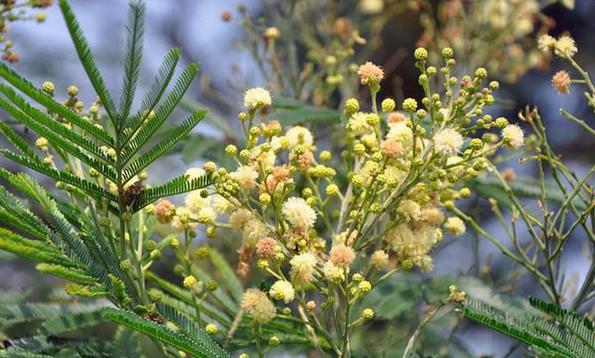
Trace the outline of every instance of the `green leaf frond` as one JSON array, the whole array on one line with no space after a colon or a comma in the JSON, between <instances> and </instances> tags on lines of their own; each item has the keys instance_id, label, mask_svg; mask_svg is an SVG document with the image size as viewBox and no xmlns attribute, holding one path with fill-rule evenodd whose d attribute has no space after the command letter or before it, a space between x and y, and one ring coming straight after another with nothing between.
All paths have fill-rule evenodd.
<instances>
[{"instance_id":1,"label":"green leaf frond","mask_svg":"<svg viewBox=\"0 0 595 358\"><path fill-rule=\"evenodd\" d=\"M44 107L49 111L59 116L68 122L80 128L93 137L108 145L113 146L114 142L107 132L101 128L96 126L91 122L79 116L61 103L58 102L37 88L27 80L11 69L5 63L0 63L0 76L13 86Z\"/></svg>"},{"instance_id":2,"label":"green leaf frond","mask_svg":"<svg viewBox=\"0 0 595 358\"><path fill-rule=\"evenodd\" d=\"M90 81L94 88L115 128L120 128L118 123L121 119L113 100L97 67L90 48L77 20L67 0L60 0L59 5L77 53Z\"/></svg>"},{"instance_id":3,"label":"green leaf frond","mask_svg":"<svg viewBox=\"0 0 595 358\"><path fill-rule=\"evenodd\" d=\"M212 184L212 180L209 175L205 175L189 180L187 176L183 175L176 178L164 184L144 190L139 199L134 204L133 211L135 212L139 210L161 198L185 193L204 188Z\"/></svg>"},{"instance_id":4,"label":"green leaf frond","mask_svg":"<svg viewBox=\"0 0 595 358\"><path fill-rule=\"evenodd\" d=\"M196 336L190 337L181 332L175 332L165 327L154 322L140 317L132 312L110 308L103 309L103 317L127 327L140 332L185 352L192 354L193 357L214 358L219 358L230 357L230 355L224 351L208 336Z\"/></svg>"},{"instance_id":5,"label":"green leaf frond","mask_svg":"<svg viewBox=\"0 0 595 358\"><path fill-rule=\"evenodd\" d=\"M122 150L122 163L128 162L141 147L149 141L166 120L173 112L175 108L181 100L193 81L199 69L198 64L189 64L184 70L165 99L163 104L155 111L154 115L149 114L145 122L142 123L138 132L132 131L129 135L129 139L126 140L127 144Z\"/></svg>"},{"instance_id":6,"label":"green leaf frond","mask_svg":"<svg viewBox=\"0 0 595 358\"><path fill-rule=\"evenodd\" d=\"M157 144L129 165L124 171L124 182L127 182L156 160L163 156L201 121L206 114L206 109L195 113L189 117L180 125L173 130Z\"/></svg>"},{"instance_id":7,"label":"green leaf frond","mask_svg":"<svg viewBox=\"0 0 595 358\"><path fill-rule=\"evenodd\" d=\"M521 313L512 313L508 310L500 309L480 300L469 298L465 303L461 311L464 316L478 323L515 339L530 346L532 350L541 356L554 357L580 357L591 358L595 357L595 333L592 322L573 313L554 305L548 304L534 298L530 300L531 306L535 308L527 310Z\"/></svg>"},{"instance_id":8,"label":"green leaf frond","mask_svg":"<svg viewBox=\"0 0 595 358\"><path fill-rule=\"evenodd\" d=\"M120 104L120 112L123 121L126 121L130 112L138 81L142 59L144 28L144 21L145 5L141 2L132 2L130 4L128 24L126 28L128 35L126 48L127 48L124 64L124 76L122 92Z\"/></svg>"}]
</instances>

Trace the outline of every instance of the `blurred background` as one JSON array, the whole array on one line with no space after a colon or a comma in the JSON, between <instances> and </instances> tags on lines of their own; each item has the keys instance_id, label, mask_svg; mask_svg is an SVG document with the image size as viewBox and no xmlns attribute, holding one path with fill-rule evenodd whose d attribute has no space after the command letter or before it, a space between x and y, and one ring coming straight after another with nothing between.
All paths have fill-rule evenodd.
<instances>
[{"instance_id":1,"label":"blurred background","mask_svg":"<svg viewBox=\"0 0 595 358\"><path fill-rule=\"evenodd\" d=\"M480 65L488 68L491 78L501 82L493 115L503 115L515 122L518 111L527 106L537 106L540 110L555 149L571 162L571 166L580 175L592 165L595 158L595 143L584 133L564 119L559 112L560 106L582 118L593 118L579 89L572 89L568 95L559 94L550 84L552 75L564 65L536 53L535 37L544 31L555 36L568 32L576 39L578 50L577 61L592 73L595 68L595 0L562 1L502 0L448 1L401 1L397 0L325 1L146 0L145 52L139 89L141 93L146 90L166 51L172 47L180 47L185 63L198 62L201 66L200 80L194 85L186 102L186 109L199 105L209 108L208 118L177 152L151 166L148 182L163 182L190 167L197 166L234 139L243 90L254 86L271 87L275 70L262 65L259 29L277 26L281 31L280 46L288 31L309 41L294 41L299 63L313 62L315 69L324 50L326 23L339 32L344 25L357 30L362 39L350 38L353 53L347 55L352 63L359 64L369 60L383 67L387 76L383 84L381 97L394 97L398 104L405 97L421 98L422 94L417 82L418 71L414 68L413 51L419 45L440 47L448 45L454 48L461 72L471 72ZM7 37L11 39L20 58L13 66L37 85L49 80L55 83L57 96L65 99L67 86L75 85L81 89L80 98L89 103L96 99L80 64L58 8L54 5L44 10L46 17L45 22L17 21L10 23ZM511 288L503 284L510 281L512 266L494 247L469 233L466 237L444 243L435 253L435 271L410 278L412 283L421 277L429 286L448 277L469 277L496 287L497 291L542 296L533 281L520 277ZM126 0L70 0L71 4L89 41L109 89L117 93L121 84L121 65L125 40L124 29L128 5ZM472 325L464 325L446 338L457 342L474 356L516 356L523 353L500 336ZM31 263L3 256L0 262L0 290L28 290L34 298L58 283L36 273ZM314 82L299 93L280 86L272 89L278 96L294 98L311 105L335 108L352 93L340 85L329 89ZM588 261L585 238L576 237L566 251L565 273L579 284L583 281ZM425 293L391 287L401 293L393 305L386 318L403 318L411 308L418 307L415 300L406 296ZM489 231L496 234L502 230L498 223L490 218L486 203L470 203ZM403 340L411 331L400 333L397 326L380 324L372 330L383 331L382 340ZM531 174L534 168L511 162L510 166L520 173ZM0 157L0 164L12 171L20 170L13 164ZM294 18L284 17L289 6L295 7ZM498 35L486 36L490 25ZM492 18L501 9L503 19ZM354 88L355 76L347 81ZM186 115L181 108L179 120ZM441 335L437 325L436 331L430 334Z\"/></svg>"}]
</instances>

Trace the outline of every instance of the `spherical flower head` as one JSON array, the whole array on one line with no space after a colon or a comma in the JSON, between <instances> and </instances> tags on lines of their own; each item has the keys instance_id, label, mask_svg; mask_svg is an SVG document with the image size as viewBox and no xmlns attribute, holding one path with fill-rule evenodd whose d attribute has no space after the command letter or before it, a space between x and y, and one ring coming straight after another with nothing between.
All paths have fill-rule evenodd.
<instances>
[{"instance_id":1,"label":"spherical flower head","mask_svg":"<svg viewBox=\"0 0 595 358\"><path fill-rule=\"evenodd\" d=\"M389 139L386 140L381 143L381 152L383 156L389 159L395 159L400 157L404 154L404 150L403 145L395 140Z\"/></svg>"},{"instance_id":2,"label":"spherical flower head","mask_svg":"<svg viewBox=\"0 0 595 358\"><path fill-rule=\"evenodd\" d=\"M406 121L406 117L400 112L390 112L386 118L387 119L387 123L389 126Z\"/></svg>"},{"instance_id":3,"label":"spherical flower head","mask_svg":"<svg viewBox=\"0 0 595 358\"><path fill-rule=\"evenodd\" d=\"M414 52L414 56L416 60L424 61L426 60L428 56L428 52L427 51L425 48L419 47L421 48L417 48Z\"/></svg>"},{"instance_id":4,"label":"spherical flower head","mask_svg":"<svg viewBox=\"0 0 595 358\"><path fill-rule=\"evenodd\" d=\"M372 255L370 260L373 267L377 269L381 269L386 268L389 264L389 256L385 251L381 250L376 250Z\"/></svg>"},{"instance_id":5,"label":"spherical flower head","mask_svg":"<svg viewBox=\"0 0 595 358\"><path fill-rule=\"evenodd\" d=\"M376 65L371 62L367 62L358 68L357 73L360 78L361 85L378 85L380 81L384 78L384 73L382 69Z\"/></svg>"},{"instance_id":6,"label":"spherical flower head","mask_svg":"<svg viewBox=\"0 0 595 358\"><path fill-rule=\"evenodd\" d=\"M359 111L360 109L359 101L357 99L353 98L350 98L346 100L345 105L345 111L351 113L353 113Z\"/></svg>"},{"instance_id":7,"label":"spherical flower head","mask_svg":"<svg viewBox=\"0 0 595 358\"><path fill-rule=\"evenodd\" d=\"M47 94L51 96L53 96L55 91L55 84L49 81L45 81L42 85L42 90Z\"/></svg>"},{"instance_id":8,"label":"spherical flower head","mask_svg":"<svg viewBox=\"0 0 595 358\"><path fill-rule=\"evenodd\" d=\"M197 219L200 223L205 224L210 224L214 223L217 217L217 212L213 208L209 206L206 206L201 208L198 212Z\"/></svg>"},{"instance_id":9,"label":"spherical flower head","mask_svg":"<svg viewBox=\"0 0 595 358\"><path fill-rule=\"evenodd\" d=\"M251 288L246 290L242 298L241 307L245 312L252 316L254 320L260 324L263 324L268 322L274 318L276 313L276 309L274 305L266 295L265 293L258 289L254 288Z\"/></svg>"},{"instance_id":10,"label":"spherical flower head","mask_svg":"<svg viewBox=\"0 0 595 358\"><path fill-rule=\"evenodd\" d=\"M306 252L295 256L290 260L291 269L290 273L293 280L295 282L298 284L303 284L308 283L312 281L314 271L316 266L317 260L316 256L310 252Z\"/></svg>"},{"instance_id":11,"label":"spherical flower head","mask_svg":"<svg viewBox=\"0 0 595 358\"><path fill-rule=\"evenodd\" d=\"M408 98L403 101L402 107L405 111L413 113L414 112L417 110L417 105L418 105L416 100L412 98Z\"/></svg>"},{"instance_id":12,"label":"spherical flower head","mask_svg":"<svg viewBox=\"0 0 595 358\"><path fill-rule=\"evenodd\" d=\"M538 40L538 46L539 50L546 53L548 52L553 48L554 48L556 44L556 40L551 36L546 34L547 35L542 35Z\"/></svg>"},{"instance_id":13,"label":"spherical flower head","mask_svg":"<svg viewBox=\"0 0 595 358\"><path fill-rule=\"evenodd\" d=\"M331 262L336 266L341 268L350 266L354 260L356 256L354 250L350 247L343 244L339 244L334 246L330 251L329 256Z\"/></svg>"},{"instance_id":14,"label":"spherical flower head","mask_svg":"<svg viewBox=\"0 0 595 358\"><path fill-rule=\"evenodd\" d=\"M394 111L396 107L396 104L394 100L390 98L385 98L381 103L381 107L382 111L386 113Z\"/></svg>"},{"instance_id":15,"label":"spherical flower head","mask_svg":"<svg viewBox=\"0 0 595 358\"><path fill-rule=\"evenodd\" d=\"M367 320L373 319L375 315L373 310L369 308L367 308L362 311L362 318L366 319Z\"/></svg>"},{"instance_id":16,"label":"spherical flower head","mask_svg":"<svg viewBox=\"0 0 595 358\"><path fill-rule=\"evenodd\" d=\"M211 323L206 325L205 330L208 333L206 334L212 335L216 334L218 332L218 328L216 324Z\"/></svg>"},{"instance_id":17,"label":"spherical flower head","mask_svg":"<svg viewBox=\"0 0 595 358\"><path fill-rule=\"evenodd\" d=\"M292 150L294 148L299 144L306 146L304 147L309 147L313 145L313 136L311 132L307 128L300 126L295 126L291 128L286 132L286 137L289 142L289 146Z\"/></svg>"},{"instance_id":18,"label":"spherical flower head","mask_svg":"<svg viewBox=\"0 0 595 358\"><path fill-rule=\"evenodd\" d=\"M294 300L295 296L295 291L291 283L287 281L283 280L277 280L271 287L269 291L270 296L277 300L283 301L287 304Z\"/></svg>"},{"instance_id":19,"label":"spherical flower head","mask_svg":"<svg viewBox=\"0 0 595 358\"><path fill-rule=\"evenodd\" d=\"M289 197L282 207L282 212L285 218L290 224L294 228L303 230L307 230L313 227L316 221L316 213L314 209L306 203L306 202L303 198L295 197Z\"/></svg>"},{"instance_id":20,"label":"spherical flower head","mask_svg":"<svg viewBox=\"0 0 595 358\"><path fill-rule=\"evenodd\" d=\"M256 248L256 252L259 258L266 259L272 258L279 251L279 247L275 239L268 237L261 239L257 242Z\"/></svg>"},{"instance_id":21,"label":"spherical flower head","mask_svg":"<svg viewBox=\"0 0 595 358\"><path fill-rule=\"evenodd\" d=\"M279 337L275 336L271 336L269 339L268 344L271 346L277 346L279 345L281 341L280 341Z\"/></svg>"},{"instance_id":22,"label":"spherical flower head","mask_svg":"<svg viewBox=\"0 0 595 358\"><path fill-rule=\"evenodd\" d=\"M259 87L255 87L257 88L252 88L247 90L244 95L244 107L249 110L257 109L258 108L271 105L272 101L270 93L266 89Z\"/></svg>"},{"instance_id":23,"label":"spherical flower head","mask_svg":"<svg viewBox=\"0 0 595 358\"><path fill-rule=\"evenodd\" d=\"M446 220L446 221L444 225L445 230L451 234L455 236L460 236L464 234L466 230L464 222L459 218L457 217L451 217Z\"/></svg>"},{"instance_id":24,"label":"spherical flower head","mask_svg":"<svg viewBox=\"0 0 595 358\"><path fill-rule=\"evenodd\" d=\"M339 282L345 280L345 269L337 266L332 263L332 261L327 261L323 267L323 273L325 277L328 281L335 282Z\"/></svg>"},{"instance_id":25,"label":"spherical flower head","mask_svg":"<svg viewBox=\"0 0 595 358\"><path fill-rule=\"evenodd\" d=\"M553 86L559 93L563 94L567 94L570 92L571 78L568 72L563 70L559 71L553 76L551 81Z\"/></svg>"},{"instance_id":26,"label":"spherical flower head","mask_svg":"<svg viewBox=\"0 0 595 358\"><path fill-rule=\"evenodd\" d=\"M502 136L504 143L514 149L519 149L524 143L524 134L521 128L515 124L507 125L502 131Z\"/></svg>"},{"instance_id":27,"label":"spherical flower head","mask_svg":"<svg viewBox=\"0 0 595 358\"><path fill-rule=\"evenodd\" d=\"M573 38L567 35L563 35L556 41L555 48L555 52L558 56L570 58L576 54L577 50L576 44Z\"/></svg>"},{"instance_id":28,"label":"spherical flower head","mask_svg":"<svg viewBox=\"0 0 595 358\"><path fill-rule=\"evenodd\" d=\"M281 34L278 28L276 27L268 27L264 32L264 37L267 39L275 39L279 38Z\"/></svg>"},{"instance_id":29,"label":"spherical flower head","mask_svg":"<svg viewBox=\"0 0 595 358\"><path fill-rule=\"evenodd\" d=\"M444 215L441 210L435 207L428 207L430 208L425 208L421 210L420 220L425 222L431 225L440 225L444 220Z\"/></svg>"},{"instance_id":30,"label":"spherical flower head","mask_svg":"<svg viewBox=\"0 0 595 358\"><path fill-rule=\"evenodd\" d=\"M349 117L347 124L347 129L354 133L356 135L362 135L370 132L372 129L368 123L368 113L360 112L356 112Z\"/></svg>"},{"instance_id":31,"label":"spherical flower head","mask_svg":"<svg viewBox=\"0 0 595 358\"><path fill-rule=\"evenodd\" d=\"M406 148L410 147L413 143L413 133L411 129L407 126L406 122L400 122L391 126L386 136L387 139L395 140L395 141L399 142L402 146Z\"/></svg>"},{"instance_id":32,"label":"spherical flower head","mask_svg":"<svg viewBox=\"0 0 595 358\"><path fill-rule=\"evenodd\" d=\"M193 275L189 275L184 278L183 283L184 287L188 289L192 289L196 287L198 283L197 279Z\"/></svg>"},{"instance_id":33,"label":"spherical flower head","mask_svg":"<svg viewBox=\"0 0 595 358\"><path fill-rule=\"evenodd\" d=\"M160 199L157 203L155 207L155 215L159 223L169 223L172 219L176 212L176 206L168 200L164 199Z\"/></svg>"},{"instance_id":34,"label":"spherical flower head","mask_svg":"<svg viewBox=\"0 0 595 358\"><path fill-rule=\"evenodd\" d=\"M253 214L249 210L244 208L240 208L232 213L229 218L229 223L234 230L239 230L243 229L245 225L253 219Z\"/></svg>"},{"instance_id":35,"label":"spherical flower head","mask_svg":"<svg viewBox=\"0 0 595 358\"><path fill-rule=\"evenodd\" d=\"M419 219L421 215L421 208L419 204L412 200L406 199L401 202L398 207L397 211L402 215L408 220L412 220L415 221Z\"/></svg>"},{"instance_id":36,"label":"spherical flower head","mask_svg":"<svg viewBox=\"0 0 595 358\"><path fill-rule=\"evenodd\" d=\"M242 189L249 190L255 188L257 184L257 181L259 174L253 167L244 165L239 167L234 172L230 173L230 177L236 181Z\"/></svg>"},{"instance_id":37,"label":"spherical flower head","mask_svg":"<svg viewBox=\"0 0 595 358\"><path fill-rule=\"evenodd\" d=\"M43 137L40 137L36 139L35 143L36 147L44 151L46 151L48 148L49 143L47 139Z\"/></svg>"},{"instance_id":38,"label":"spherical flower head","mask_svg":"<svg viewBox=\"0 0 595 358\"><path fill-rule=\"evenodd\" d=\"M314 311L316 308L317 307L316 302L311 300L306 303L306 307L308 311Z\"/></svg>"},{"instance_id":39,"label":"spherical flower head","mask_svg":"<svg viewBox=\"0 0 595 358\"><path fill-rule=\"evenodd\" d=\"M440 131L434 135L433 140L435 148L437 151L445 155L451 155L456 154L459 150L463 143L463 138L460 133L456 130L452 128L445 128Z\"/></svg>"},{"instance_id":40,"label":"spherical flower head","mask_svg":"<svg viewBox=\"0 0 595 358\"><path fill-rule=\"evenodd\" d=\"M358 290L362 293L367 293L371 291L372 287L371 283L369 281L363 280L365 281L361 281L358 285Z\"/></svg>"}]
</instances>

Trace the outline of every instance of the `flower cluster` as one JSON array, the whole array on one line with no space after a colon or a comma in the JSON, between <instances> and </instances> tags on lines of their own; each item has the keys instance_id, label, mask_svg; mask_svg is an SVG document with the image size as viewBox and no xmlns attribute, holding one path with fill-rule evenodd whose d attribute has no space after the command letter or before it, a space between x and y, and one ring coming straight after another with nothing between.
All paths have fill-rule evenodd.
<instances>
[{"instance_id":1,"label":"flower cluster","mask_svg":"<svg viewBox=\"0 0 595 358\"><path fill-rule=\"evenodd\" d=\"M15 51L13 42L4 35L9 32L9 22L33 20L39 23L43 23L46 19L46 14L43 12L38 12L34 15L32 15L27 11L46 8L51 6L54 0L40 0L20 1L12 0L10 1L4 1L0 2L0 43L4 45L2 51L2 59L8 62L18 62L20 58L19 53Z\"/></svg>"},{"instance_id":2,"label":"flower cluster","mask_svg":"<svg viewBox=\"0 0 595 358\"><path fill-rule=\"evenodd\" d=\"M405 99L399 109L392 98L383 99L377 109L377 97L384 74L381 68L368 61L357 70L361 84L369 88L373 104L370 111L364 111L355 97L347 100L344 107L344 150L339 158L334 158L331 150L320 150L314 133L304 126L283 127L277 120L265 120L261 114L271 103L271 96L262 88L249 89L244 96L245 111L239 114L245 137L245 149L230 145L225 150L238 164L232 169L219 168L214 174L216 193L191 194L186 199L186 209L192 223L200 222L240 233L238 274L247 277L258 269L271 279L267 290L248 289L241 307L260 324L268 322L276 313L270 300L286 306L285 315L293 312L292 307L297 307L300 319L315 315L318 309L333 312L339 308L349 310L380 282L395 272L417 268L426 271L433 269L431 250L447 235L454 237L465 234L465 224L459 217L446 215L458 199L468 198L472 192L461 183L480 175L488 166L488 158L500 147L518 148L524 144L524 134L520 127L501 117L496 119L483 114L484 108L494 102L493 92L499 87L497 81L481 86L488 74L484 68L477 69L473 76L455 77L450 73L455 63L452 49L444 49L443 66L439 69L427 64L428 51L420 47L414 52L420 72L419 82L427 95L419 102L412 98ZM338 340L360 323L374 316L373 309L365 308L358 319L326 333L324 324L315 329ZM212 210L201 219L200 212L213 206L207 198L226 201L225 210ZM429 86L436 81L443 83L444 96ZM215 222L215 214L225 217L228 222ZM171 220L182 215L179 207ZM167 205L166 217L172 216Z\"/></svg>"}]
</instances>

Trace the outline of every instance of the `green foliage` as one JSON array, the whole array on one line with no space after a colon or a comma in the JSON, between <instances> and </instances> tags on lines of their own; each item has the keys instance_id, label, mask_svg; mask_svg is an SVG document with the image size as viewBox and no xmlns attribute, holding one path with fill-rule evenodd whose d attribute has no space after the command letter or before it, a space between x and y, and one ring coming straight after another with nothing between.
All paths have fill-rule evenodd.
<instances>
[{"instance_id":1,"label":"green foliage","mask_svg":"<svg viewBox=\"0 0 595 358\"><path fill-rule=\"evenodd\" d=\"M53 194L28 175L0 169L0 176L9 184L0 187L0 220L7 223L7 228L0 228L0 249L35 261L37 270L67 280L66 294L88 298L90 303L0 305L0 325L35 324L39 327L31 335L7 340L8 351L0 351L0 356L25 357L62 356L67 357L100 356L139 356L143 354L139 343L139 331L160 342L164 352L174 349L184 350L198 357L228 356L197 325L193 326L169 306L161 306L167 313L168 324L179 324L189 330L187 334L177 333L161 325L142 318L135 313L114 309L99 313L109 302L123 309L160 316L154 304L148 298L144 284L146 255L138 251L143 245L142 238L131 238L131 215L161 198L204 188L213 182L209 174L190 180L184 175L160 185L146 186L142 183L145 169L175 147L206 115L206 109L196 109L185 121L163 134L163 127L190 87L198 72L198 64L189 64L176 81L172 81L181 55L178 49L169 50L149 91L140 102L140 108L133 112L142 59L145 8L142 2L131 2L121 96L118 107L95 62L90 48L78 22L67 1L61 0L59 5L79 58L106 114L94 123L81 113L54 99L53 95L39 89L5 64L0 64L0 76L6 81L0 85L0 105L13 119L47 140L47 148L37 151L8 124L0 122L0 131L16 150L1 149L5 157L54 180L63 193ZM67 338L63 334L106 322L104 317L135 330L119 328L112 341L104 341L95 337ZM184 302L169 300L179 308ZM236 281L233 292L237 296L239 292ZM226 316L222 321L231 322Z\"/></svg>"},{"instance_id":2,"label":"green foliage","mask_svg":"<svg viewBox=\"0 0 595 358\"><path fill-rule=\"evenodd\" d=\"M5 156L23 165L59 181L72 185L99 202L108 198L106 205L111 210L117 206L122 206L122 197L125 185L148 166L166 153L200 122L206 114L205 110L198 110L173 131L150 148L141 152L172 113L190 86L198 71L198 66L194 64L187 66L163 101L161 100L173 76L180 52L174 49L168 53L151 89L144 98L137 114L130 118L129 113L134 98L142 55L142 41L144 4L131 3L128 30L129 36L124 69L124 81L120 109L118 111L92 56L91 51L76 19L67 2L61 1L60 6L81 62L106 111L112 125L111 132L99 128L36 88L29 82L5 65L0 65L0 75L10 84L47 110L47 114L34 107L7 85L0 85L0 92L5 96L0 98L0 105L15 119L48 140L51 145L58 151L66 162L70 162L69 156L81 162L116 184L119 197L84 178L81 172L74 172L72 168L59 170L49 167L43 163L18 135L6 125L1 125L0 130L20 152L20 155L4 149ZM171 192L180 193L198 188L197 186L187 186L182 180L169 182L163 191L153 190L148 196L153 201ZM115 156L107 155L98 145L102 141L115 151ZM210 179L206 176L195 182L202 187L210 184ZM57 120L55 116L65 123L82 130L85 134L69 129ZM145 205L135 205L132 210L138 210ZM163 102L154 112L152 109Z\"/></svg>"},{"instance_id":3,"label":"green foliage","mask_svg":"<svg viewBox=\"0 0 595 358\"><path fill-rule=\"evenodd\" d=\"M340 122L341 118L340 112L329 108L322 108L308 105L300 101L287 98L275 98L273 102L273 108L275 108L274 117L276 119L284 125L295 125L301 123L317 123L336 124Z\"/></svg>"},{"instance_id":4,"label":"green foliage","mask_svg":"<svg viewBox=\"0 0 595 358\"><path fill-rule=\"evenodd\" d=\"M140 332L165 343L171 346L189 353L196 357L212 358L221 357L229 357L229 354L224 351L204 333L200 335L190 336L183 332L176 332L156 323L142 318L131 312L113 309L110 308L103 311L103 317ZM188 323L186 320L182 322ZM177 319L183 319L178 317Z\"/></svg>"},{"instance_id":5,"label":"green foliage","mask_svg":"<svg viewBox=\"0 0 595 358\"><path fill-rule=\"evenodd\" d=\"M540 357L595 357L595 331L592 322L587 318L583 318L554 304L549 304L534 298L529 301L531 306L520 312L496 307L482 300L468 298L460 310L464 316L478 323L515 339L528 345L535 354Z\"/></svg>"}]
</instances>

